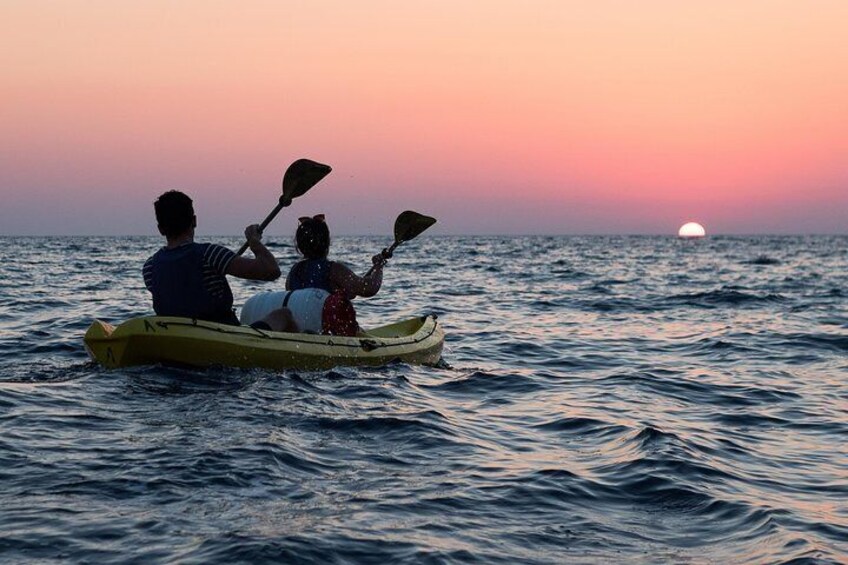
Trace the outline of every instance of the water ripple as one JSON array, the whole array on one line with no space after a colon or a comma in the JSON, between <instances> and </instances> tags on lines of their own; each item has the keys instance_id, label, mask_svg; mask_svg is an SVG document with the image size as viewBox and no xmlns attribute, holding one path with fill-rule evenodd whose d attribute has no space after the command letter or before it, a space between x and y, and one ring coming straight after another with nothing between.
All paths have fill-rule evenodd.
<instances>
[{"instance_id":1,"label":"water ripple","mask_svg":"<svg viewBox=\"0 0 848 565\"><path fill-rule=\"evenodd\" d=\"M146 367L107 371L88 361L80 339L93 316L112 322L147 313L151 305L138 272L144 259L161 245L157 238L6 238L0 256L0 485L0 562L132 562L667 563L839 563L848 555L848 486L844 440L848 435L848 296L848 240L844 237L718 237L695 241L656 237L426 237L406 244L389 263L382 293L356 306L365 327L434 310L448 329L444 362L437 367L389 366L314 372ZM332 243L334 256L363 271L385 238L339 237ZM232 282L237 301L280 283ZM269 243L282 264L295 260L290 236ZM239 237L214 238L236 248Z\"/></svg>"}]
</instances>

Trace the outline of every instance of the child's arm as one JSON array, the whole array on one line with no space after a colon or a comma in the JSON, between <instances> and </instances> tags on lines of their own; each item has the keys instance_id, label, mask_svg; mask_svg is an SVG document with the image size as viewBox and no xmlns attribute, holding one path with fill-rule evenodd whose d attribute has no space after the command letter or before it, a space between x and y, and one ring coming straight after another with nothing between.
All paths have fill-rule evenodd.
<instances>
[{"instance_id":1,"label":"child's arm","mask_svg":"<svg viewBox=\"0 0 848 565\"><path fill-rule=\"evenodd\" d=\"M351 269L339 262L332 262L330 270L330 279L333 286L342 290L351 299L357 296L366 297L375 296L381 287L384 261L380 254L373 256L372 261L374 268L367 276L361 277L354 273Z\"/></svg>"}]
</instances>

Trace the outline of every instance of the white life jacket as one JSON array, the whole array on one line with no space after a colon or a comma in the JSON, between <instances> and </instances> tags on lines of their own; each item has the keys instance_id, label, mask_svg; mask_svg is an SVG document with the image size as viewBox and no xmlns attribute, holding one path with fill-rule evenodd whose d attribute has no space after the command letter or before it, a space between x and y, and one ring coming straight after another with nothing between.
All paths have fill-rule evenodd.
<instances>
[{"instance_id":1,"label":"white life jacket","mask_svg":"<svg viewBox=\"0 0 848 565\"><path fill-rule=\"evenodd\" d=\"M292 291L267 291L258 293L247 300L241 309L240 322L244 325L249 325L263 319L272 311L286 306L291 312L300 332L322 334L322 316L325 299L331 295L323 289L311 288Z\"/></svg>"}]
</instances>

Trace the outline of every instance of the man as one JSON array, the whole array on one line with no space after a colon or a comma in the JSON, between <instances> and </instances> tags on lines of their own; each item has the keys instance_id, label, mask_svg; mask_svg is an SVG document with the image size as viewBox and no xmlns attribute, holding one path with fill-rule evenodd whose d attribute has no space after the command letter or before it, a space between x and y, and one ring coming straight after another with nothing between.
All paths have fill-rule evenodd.
<instances>
[{"instance_id":1,"label":"man","mask_svg":"<svg viewBox=\"0 0 848 565\"><path fill-rule=\"evenodd\" d=\"M143 272L145 285L152 295L156 315L185 317L235 325L240 325L233 311L233 296L225 275L252 280L276 280L281 274L277 261L261 241L261 233L258 225L250 225L245 230L245 236L255 259L243 257L220 245L194 242L195 229L197 224L191 199L182 192L171 190L161 195L154 204L159 232L166 238L166 245L145 262ZM290 313L286 311L274 311L253 327L283 331L289 326Z\"/></svg>"}]
</instances>

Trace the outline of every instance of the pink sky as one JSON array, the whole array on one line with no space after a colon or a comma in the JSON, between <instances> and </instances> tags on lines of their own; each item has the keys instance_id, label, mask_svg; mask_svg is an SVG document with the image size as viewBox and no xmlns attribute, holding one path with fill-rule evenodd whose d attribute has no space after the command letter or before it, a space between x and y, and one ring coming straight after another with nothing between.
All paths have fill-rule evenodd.
<instances>
[{"instance_id":1,"label":"pink sky","mask_svg":"<svg viewBox=\"0 0 848 565\"><path fill-rule=\"evenodd\" d=\"M261 220L276 201L282 171L295 158L307 157L331 164L335 172L281 215L268 233L289 235L297 215L325 212L336 233L388 233L395 214L408 207L440 218L437 233L674 233L685 220L701 221L711 233L847 233L848 225L848 2L779 0L693 1L666 0L524 1L221 1L5 0L0 11L0 234L155 234L151 202L163 189L182 188L195 199L202 234L237 234L245 224Z\"/></svg>"}]
</instances>

